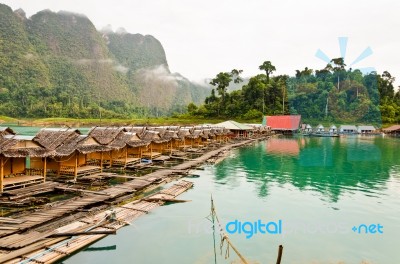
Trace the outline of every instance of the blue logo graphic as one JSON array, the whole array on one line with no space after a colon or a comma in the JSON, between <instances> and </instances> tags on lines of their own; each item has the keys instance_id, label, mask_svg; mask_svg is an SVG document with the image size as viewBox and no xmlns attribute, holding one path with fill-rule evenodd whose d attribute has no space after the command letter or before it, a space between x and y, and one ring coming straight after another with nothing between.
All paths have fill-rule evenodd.
<instances>
[{"instance_id":1,"label":"blue logo graphic","mask_svg":"<svg viewBox=\"0 0 400 264\"><path fill-rule=\"evenodd\" d=\"M372 48L368 47L366 48L365 48L363 52L361 52L359 56L350 64L347 66L352 67L356 64L373 54ZM346 59L346 53L347 49L348 37L340 37L338 38L340 51L341 58ZM318 49L315 55L318 58L322 60L327 63L331 63L332 62L332 58L331 58L325 53L320 49ZM373 71L375 71L375 68L371 67L367 67L365 68L359 68L359 69L363 74L367 74Z\"/></svg>"},{"instance_id":2,"label":"blue logo graphic","mask_svg":"<svg viewBox=\"0 0 400 264\"><path fill-rule=\"evenodd\" d=\"M358 234L383 234L383 225L380 225L379 223L377 224L372 224L368 225L364 224L360 224L359 226L353 226L352 231Z\"/></svg>"},{"instance_id":3,"label":"blue logo graphic","mask_svg":"<svg viewBox=\"0 0 400 264\"><path fill-rule=\"evenodd\" d=\"M239 234L243 233L246 234L246 239L250 239L253 235L258 233L263 234L282 234L282 220L279 220L276 222L273 221L265 223L264 224L262 220L260 220L253 222L249 222L247 221L242 223L241 221L236 220L229 222L228 222L225 227L226 231L230 234L238 233Z\"/></svg>"}]
</instances>

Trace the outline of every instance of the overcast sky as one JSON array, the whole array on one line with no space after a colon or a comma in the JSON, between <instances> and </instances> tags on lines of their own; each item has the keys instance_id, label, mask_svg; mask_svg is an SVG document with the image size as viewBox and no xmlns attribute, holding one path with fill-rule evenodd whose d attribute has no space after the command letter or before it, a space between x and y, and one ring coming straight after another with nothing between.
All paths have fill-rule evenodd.
<instances>
[{"instance_id":1,"label":"overcast sky","mask_svg":"<svg viewBox=\"0 0 400 264\"><path fill-rule=\"evenodd\" d=\"M219 72L235 68L244 70L243 75L250 76L259 73L258 66L268 59L277 67L277 74L288 74L293 75L296 69L302 69L307 66L314 69L321 69L327 64L314 55L319 48L331 58L340 57L338 37L348 37L347 50L345 63L349 65L369 46L373 51L371 55L353 66L352 68L373 67L380 73L386 69L399 79L395 83L400 84L400 36L399 32L400 28L400 1L392 0L369 1L345 0L250 0L246 1L228 0L122 0L115 1L81 0L0 0L14 9L21 8L30 16L43 9L49 9L53 11L65 10L85 14L99 30L110 23L114 29L122 27L131 33L139 33L153 36L160 40L166 52L168 63L172 72L178 72L192 80L213 77Z\"/></svg>"}]
</instances>

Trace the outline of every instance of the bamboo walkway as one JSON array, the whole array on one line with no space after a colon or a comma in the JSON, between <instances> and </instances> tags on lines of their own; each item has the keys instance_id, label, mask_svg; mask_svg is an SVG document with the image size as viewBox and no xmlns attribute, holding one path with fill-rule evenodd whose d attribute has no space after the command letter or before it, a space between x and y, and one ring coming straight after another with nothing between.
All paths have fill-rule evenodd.
<instances>
[{"instance_id":1,"label":"bamboo walkway","mask_svg":"<svg viewBox=\"0 0 400 264\"><path fill-rule=\"evenodd\" d=\"M100 234L110 230L117 230L122 227L129 224L135 219L164 204L165 201L173 200L176 197L192 187L194 183L187 181L181 181L172 186L148 197L120 206L91 215L56 229L44 232L33 231L29 231L22 234L15 234L0 240L0 247L12 250L9 253L0 255L0 263L52 263L72 253L93 242L102 238L107 234ZM74 236L65 236L62 238L50 238L55 235L60 236L66 233L70 234L77 233L81 234ZM114 215L114 218L109 218L110 215ZM86 235L85 232L94 234ZM148 200L158 200L149 202Z\"/></svg>"}]
</instances>

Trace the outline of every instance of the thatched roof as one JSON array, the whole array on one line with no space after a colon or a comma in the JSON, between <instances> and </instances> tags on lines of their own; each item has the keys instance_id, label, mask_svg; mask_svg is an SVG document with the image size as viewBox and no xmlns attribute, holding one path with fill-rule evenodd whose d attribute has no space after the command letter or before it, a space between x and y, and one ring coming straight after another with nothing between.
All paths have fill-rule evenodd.
<instances>
[{"instance_id":1,"label":"thatched roof","mask_svg":"<svg viewBox=\"0 0 400 264\"><path fill-rule=\"evenodd\" d=\"M178 132L178 131L171 130L167 130L167 132L166 130L162 138L162 139L166 140L179 139Z\"/></svg>"},{"instance_id":2,"label":"thatched roof","mask_svg":"<svg viewBox=\"0 0 400 264\"><path fill-rule=\"evenodd\" d=\"M178 132L178 136L180 139L184 139L186 137L192 136L191 135L190 129L186 128L180 128Z\"/></svg>"},{"instance_id":3,"label":"thatched roof","mask_svg":"<svg viewBox=\"0 0 400 264\"><path fill-rule=\"evenodd\" d=\"M188 129L190 133L193 133L194 129L195 130L194 126L184 126L186 127L181 127L180 130L183 129Z\"/></svg>"},{"instance_id":4,"label":"thatched roof","mask_svg":"<svg viewBox=\"0 0 400 264\"><path fill-rule=\"evenodd\" d=\"M146 130L142 137L141 138L142 140L147 142L162 143L169 141L170 140L162 139L160 136L158 131L156 131Z\"/></svg>"},{"instance_id":5,"label":"thatched roof","mask_svg":"<svg viewBox=\"0 0 400 264\"><path fill-rule=\"evenodd\" d=\"M145 146L149 144L149 142L144 141L139 138L136 133L131 132L121 131L116 137L112 143L108 145L111 149L121 149L125 147L127 145L131 147L136 147Z\"/></svg>"},{"instance_id":6,"label":"thatched roof","mask_svg":"<svg viewBox=\"0 0 400 264\"><path fill-rule=\"evenodd\" d=\"M80 131L76 129L66 128L42 128L38 133L33 139L33 141L39 144L44 147L48 150L54 150L66 142L75 138L80 135L82 135Z\"/></svg>"},{"instance_id":7,"label":"thatched roof","mask_svg":"<svg viewBox=\"0 0 400 264\"><path fill-rule=\"evenodd\" d=\"M224 129L224 128L219 127L215 127L211 129L211 133L215 135L221 135L225 134Z\"/></svg>"},{"instance_id":8,"label":"thatched roof","mask_svg":"<svg viewBox=\"0 0 400 264\"><path fill-rule=\"evenodd\" d=\"M0 136L9 135L14 135L16 134L11 128L7 127L0 127Z\"/></svg>"},{"instance_id":9,"label":"thatched roof","mask_svg":"<svg viewBox=\"0 0 400 264\"><path fill-rule=\"evenodd\" d=\"M122 127L93 127L89 132L88 134L101 144L103 145L107 145L114 141L117 136L121 131L126 130Z\"/></svg>"},{"instance_id":10,"label":"thatched roof","mask_svg":"<svg viewBox=\"0 0 400 264\"><path fill-rule=\"evenodd\" d=\"M213 133L212 133L210 128L207 128L203 129L204 138L210 138L214 136Z\"/></svg>"},{"instance_id":11,"label":"thatched roof","mask_svg":"<svg viewBox=\"0 0 400 264\"><path fill-rule=\"evenodd\" d=\"M135 126L125 126L127 127L123 127L125 131L135 133L140 137L142 136L147 129L147 127Z\"/></svg>"},{"instance_id":12,"label":"thatched roof","mask_svg":"<svg viewBox=\"0 0 400 264\"><path fill-rule=\"evenodd\" d=\"M200 137L206 138L208 138L204 135L203 130L197 129L199 130L194 130L191 135L188 136L188 138L196 139Z\"/></svg>"},{"instance_id":13,"label":"thatched roof","mask_svg":"<svg viewBox=\"0 0 400 264\"><path fill-rule=\"evenodd\" d=\"M110 149L106 146L102 145L97 141L95 139L88 135L79 135L65 142L61 145L53 152L52 156L56 157L57 156L68 156L77 151L83 154L86 154L95 152L99 152L108 150Z\"/></svg>"},{"instance_id":14,"label":"thatched roof","mask_svg":"<svg viewBox=\"0 0 400 264\"><path fill-rule=\"evenodd\" d=\"M159 132L160 137L163 138L164 138L165 132L166 134L167 128L165 127L156 127L149 129L155 131Z\"/></svg>"},{"instance_id":15,"label":"thatched roof","mask_svg":"<svg viewBox=\"0 0 400 264\"><path fill-rule=\"evenodd\" d=\"M30 156L31 157L45 157L50 155L50 152L38 144L32 141L33 137L28 136L6 135L1 137L0 138L0 155L7 157L12 157L17 158Z\"/></svg>"}]
</instances>

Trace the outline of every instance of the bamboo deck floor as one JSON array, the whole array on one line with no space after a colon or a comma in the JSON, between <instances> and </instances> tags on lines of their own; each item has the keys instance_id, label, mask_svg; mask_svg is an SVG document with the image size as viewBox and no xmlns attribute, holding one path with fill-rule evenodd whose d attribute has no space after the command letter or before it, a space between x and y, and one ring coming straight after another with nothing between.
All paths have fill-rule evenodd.
<instances>
[{"instance_id":1,"label":"bamboo deck floor","mask_svg":"<svg viewBox=\"0 0 400 264\"><path fill-rule=\"evenodd\" d=\"M103 238L105 234L91 235L84 235L63 237L62 239L48 238L52 235L57 234L80 232L87 230L96 231L117 230L130 223L137 218L164 204L164 200L173 199L193 186L193 183L188 181L181 181L162 191L137 201L132 202L88 216L56 229L44 232L33 231L29 231L22 234L14 234L0 241L0 247L5 248L11 251L0 255L0 263L52 263L99 239ZM104 216L110 215L113 211L115 214L115 220L108 219ZM159 200L157 201L147 201L147 199L152 200Z\"/></svg>"},{"instance_id":2,"label":"bamboo deck floor","mask_svg":"<svg viewBox=\"0 0 400 264\"><path fill-rule=\"evenodd\" d=\"M4 190L5 190L17 187L22 187L41 182L43 182L44 179L43 176L37 175L33 176L23 175L18 175L20 176L10 177L5 177L3 181L4 186Z\"/></svg>"},{"instance_id":3,"label":"bamboo deck floor","mask_svg":"<svg viewBox=\"0 0 400 264\"><path fill-rule=\"evenodd\" d=\"M15 200L34 195L50 192L55 190L55 187L59 186L61 184L54 182L48 181L46 182L37 184L29 186L28 187L9 190L4 191L0 199Z\"/></svg>"},{"instance_id":4,"label":"bamboo deck floor","mask_svg":"<svg viewBox=\"0 0 400 264\"><path fill-rule=\"evenodd\" d=\"M117 159L113 159L113 166L118 166L123 167L132 165L136 164L140 162L140 158L136 158L128 157L127 159L123 158Z\"/></svg>"},{"instance_id":5,"label":"bamboo deck floor","mask_svg":"<svg viewBox=\"0 0 400 264\"><path fill-rule=\"evenodd\" d=\"M156 158L162 155L160 154L162 153L156 152L145 152L141 154L143 155L142 156L145 158L149 158L151 159Z\"/></svg>"}]
</instances>

